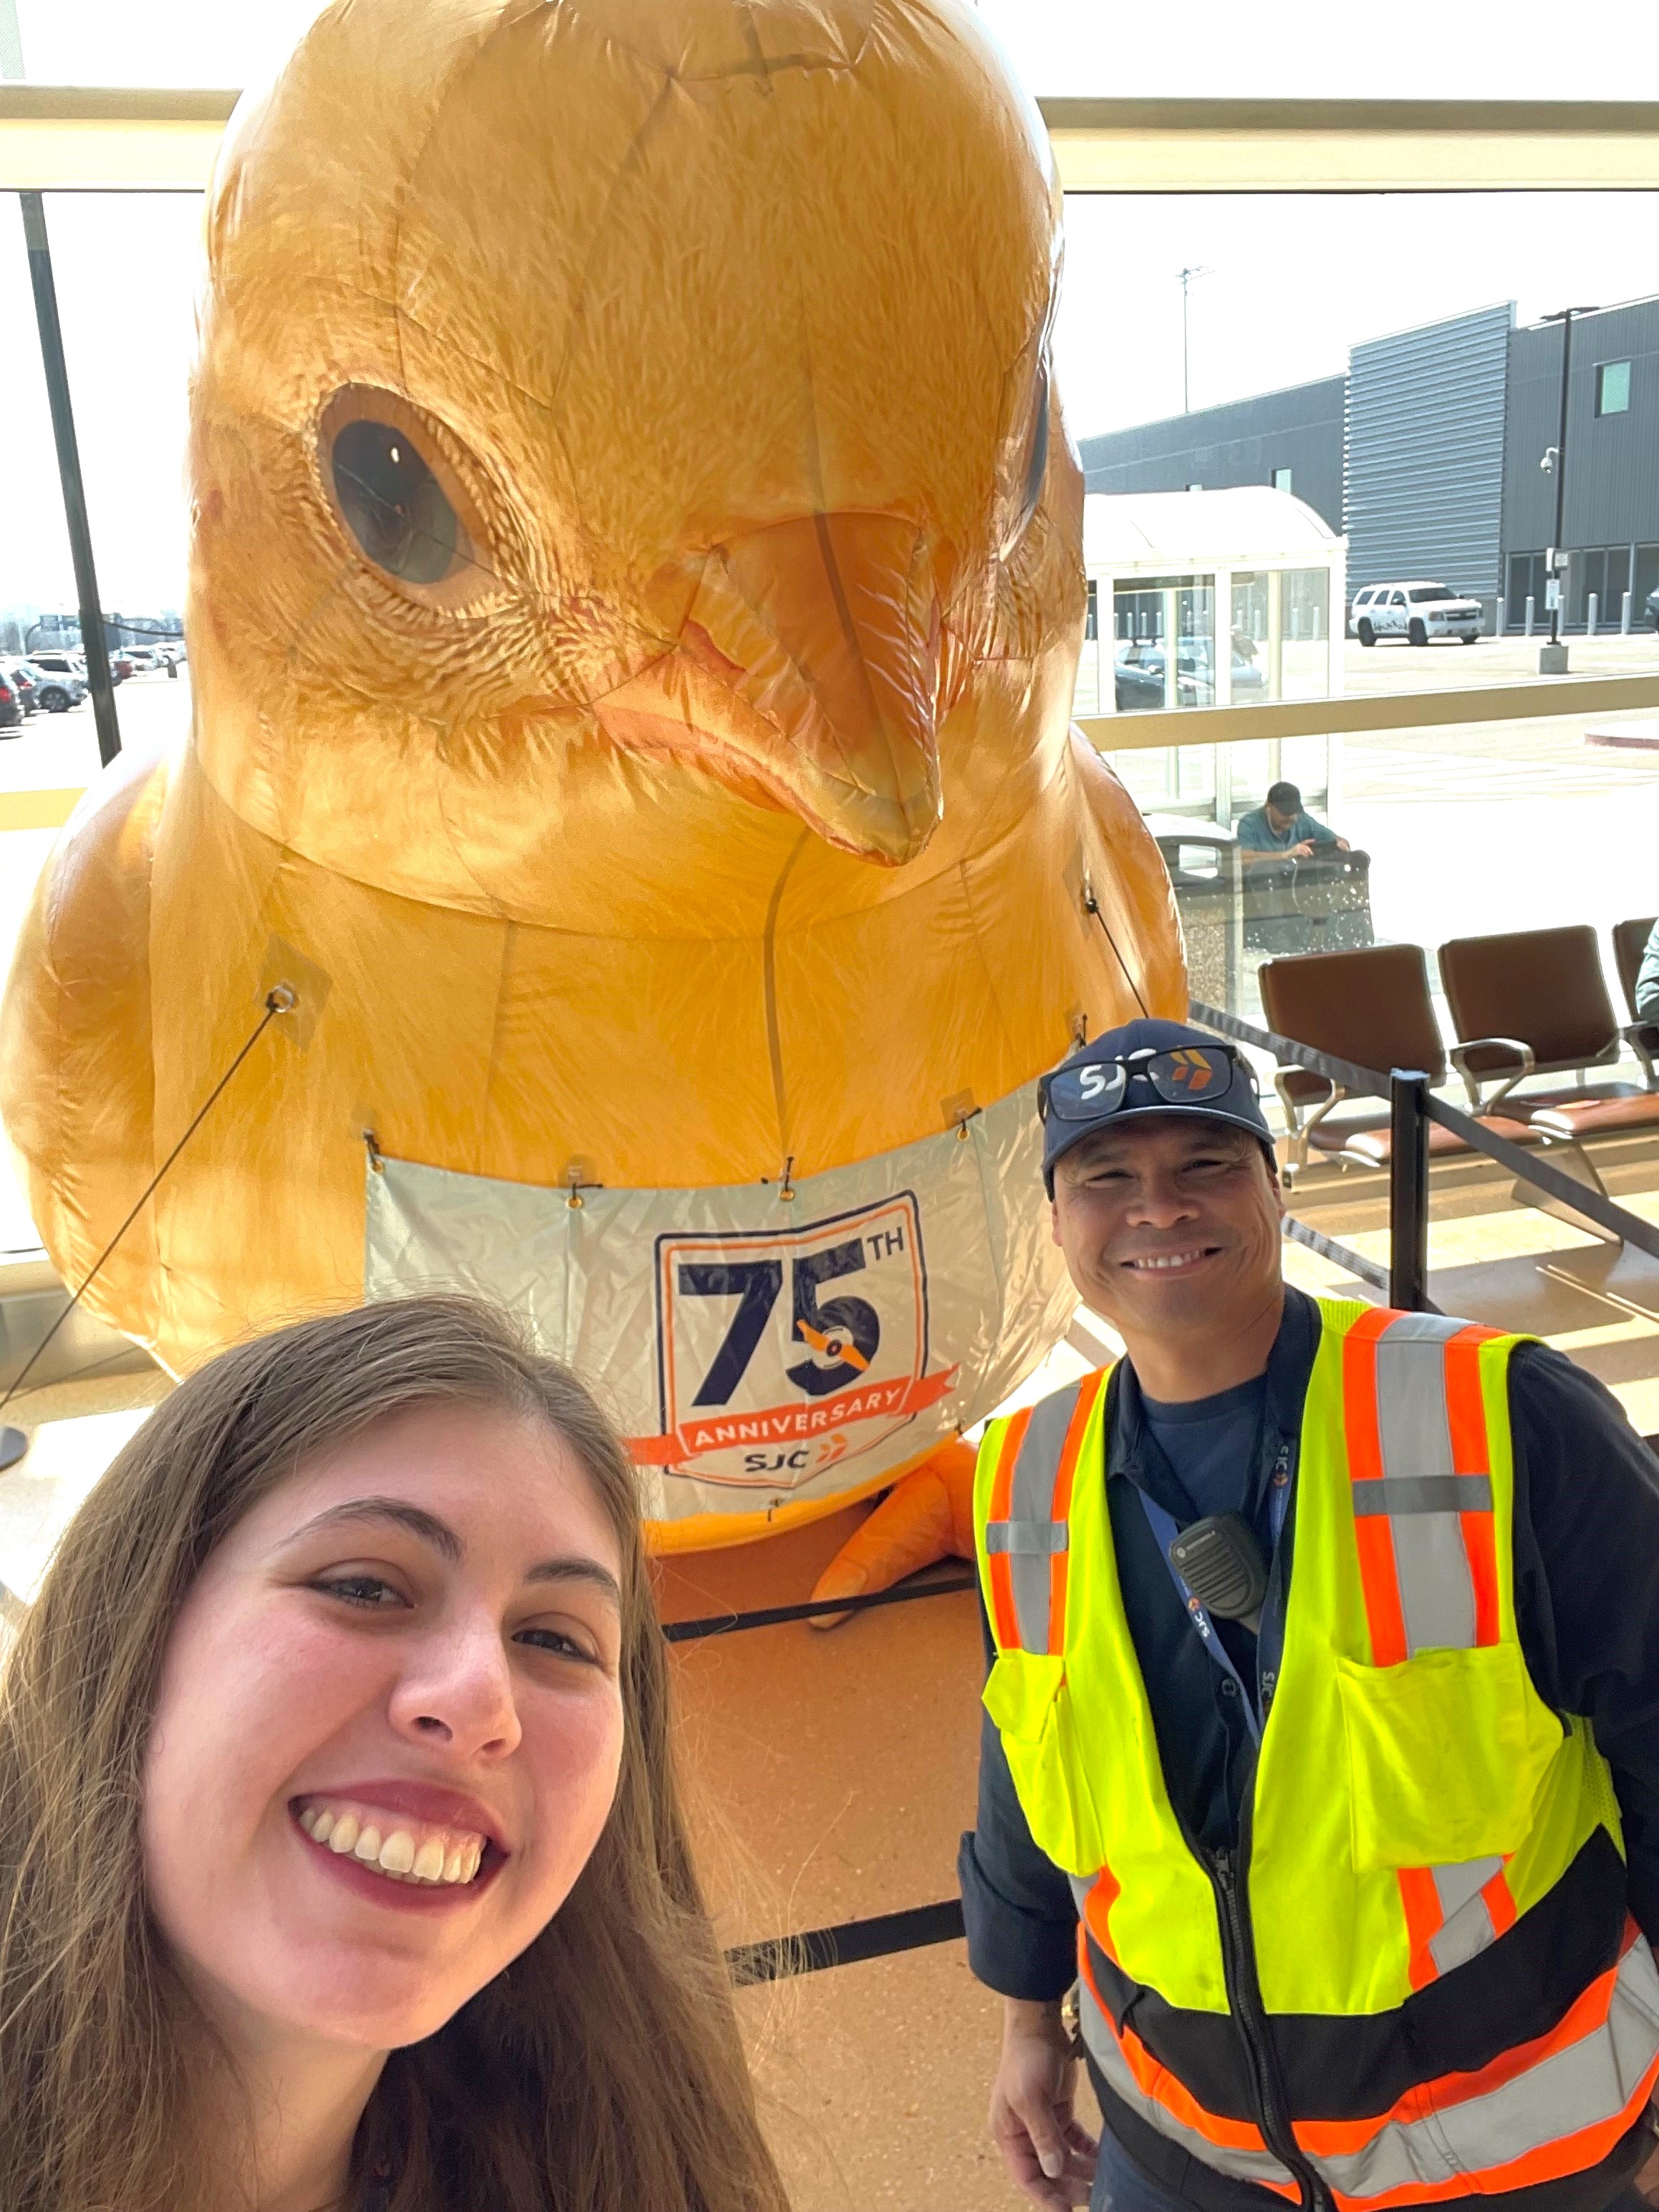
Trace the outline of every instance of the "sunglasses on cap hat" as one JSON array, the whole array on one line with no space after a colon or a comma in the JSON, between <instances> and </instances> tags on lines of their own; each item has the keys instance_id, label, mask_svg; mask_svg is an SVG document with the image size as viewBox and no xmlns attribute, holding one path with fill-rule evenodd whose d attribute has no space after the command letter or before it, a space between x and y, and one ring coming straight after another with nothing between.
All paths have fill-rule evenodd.
<instances>
[{"instance_id":1,"label":"sunglasses on cap hat","mask_svg":"<svg viewBox=\"0 0 1659 2212\"><path fill-rule=\"evenodd\" d=\"M1146 1048L1125 1056L1070 1064L1039 1079L1038 1104L1040 1116L1067 1122L1091 1122L1110 1115L1122 1106L1132 1076L1145 1078L1156 1097L1172 1106L1218 1103L1231 1087L1236 1073L1243 1073L1253 1098L1258 1092L1254 1071L1235 1047L1221 1042L1210 1047Z\"/></svg>"}]
</instances>

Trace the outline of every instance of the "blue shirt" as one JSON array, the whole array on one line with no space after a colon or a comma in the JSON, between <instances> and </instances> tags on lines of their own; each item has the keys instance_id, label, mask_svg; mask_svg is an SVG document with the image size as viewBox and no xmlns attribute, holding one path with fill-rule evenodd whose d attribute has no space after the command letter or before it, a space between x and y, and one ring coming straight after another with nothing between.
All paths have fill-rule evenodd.
<instances>
[{"instance_id":1,"label":"blue shirt","mask_svg":"<svg viewBox=\"0 0 1659 2212\"><path fill-rule=\"evenodd\" d=\"M1646 943L1635 987L1635 1001L1638 1018L1644 1020L1659 1018L1659 921L1656 922Z\"/></svg>"},{"instance_id":2,"label":"blue shirt","mask_svg":"<svg viewBox=\"0 0 1659 2212\"><path fill-rule=\"evenodd\" d=\"M1304 811L1299 811L1291 825L1281 835L1272 828L1265 806L1246 812L1236 824L1236 836L1240 847L1255 851L1285 851L1305 840L1318 847L1336 845L1336 834Z\"/></svg>"},{"instance_id":3,"label":"blue shirt","mask_svg":"<svg viewBox=\"0 0 1659 2212\"><path fill-rule=\"evenodd\" d=\"M1182 1403L1158 1402L1142 1391L1140 1402L1146 1425L1192 1504L1188 1520L1246 1510L1255 1467L1256 1438L1266 1398L1265 1373L1208 1398Z\"/></svg>"}]
</instances>

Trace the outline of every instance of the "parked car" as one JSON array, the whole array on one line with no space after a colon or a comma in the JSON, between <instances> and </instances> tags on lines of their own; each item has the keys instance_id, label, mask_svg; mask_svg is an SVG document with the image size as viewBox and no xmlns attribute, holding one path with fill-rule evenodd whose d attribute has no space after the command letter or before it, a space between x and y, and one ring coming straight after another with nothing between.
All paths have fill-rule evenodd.
<instances>
[{"instance_id":1,"label":"parked car","mask_svg":"<svg viewBox=\"0 0 1659 2212\"><path fill-rule=\"evenodd\" d=\"M0 730L11 730L20 726L23 720L23 712L15 692L9 682L0 678Z\"/></svg>"},{"instance_id":2,"label":"parked car","mask_svg":"<svg viewBox=\"0 0 1659 2212\"><path fill-rule=\"evenodd\" d=\"M1656 631L1659 633L1659 589L1656 589L1648 595L1646 605L1647 616Z\"/></svg>"},{"instance_id":3,"label":"parked car","mask_svg":"<svg viewBox=\"0 0 1659 2212\"><path fill-rule=\"evenodd\" d=\"M1480 602L1459 594L1443 582L1420 580L1370 586L1357 594L1352 605L1349 630L1364 647L1372 647L1381 636L1401 637L1416 647L1455 637L1470 646L1483 635L1484 623Z\"/></svg>"},{"instance_id":4,"label":"parked car","mask_svg":"<svg viewBox=\"0 0 1659 2212\"><path fill-rule=\"evenodd\" d=\"M1163 643L1134 641L1119 645L1115 668L1115 702L1119 712L1163 708L1166 703L1166 659ZM1177 704L1185 707L1212 702L1214 696L1211 641L1206 637L1184 637L1180 640L1177 658ZM1235 703L1243 703L1265 695L1265 674L1259 664L1235 646L1231 656L1232 695Z\"/></svg>"},{"instance_id":5,"label":"parked car","mask_svg":"<svg viewBox=\"0 0 1659 2212\"><path fill-rule=\"evenodd\" d=\"M88 695L88 686L83 674L76 672L68 656L53 656L63 666L49 667L38 660L29 663L35 681L38 703L46 713L62 713L80 703Z\"/></svg>"},{"instance_id":6,"label":"parked car","mask_svg":"<svg viewBox=\"0 0 1659 2212\"><path fill-rule=\"evenodd\" d=\"M153 648L139 647L128 647L121 649L123 655L131 663L131 673L152 672L161 665L158 654Z\"/></svg>"},{"instance_id":7,"label":"parked car","mask_svg":"<svg viewBox=\"0 0 1659 2212\"><path fill-rule=\"evenodd\" d=\"M0 674L15 692L24 714L31 714L37 711L40 704L37 684L27 661L8 657L0 660Z\"/></svg>"},{"instance_id":8,"label":"parked car","mask_svg":"<svg viewBox=\"0 0 1659 2212\"><path fill-rule=\"evenodd\" d=\"M84 683L86 677L85 658L77 653L46 649L34 652L28 656L32 666L50 674L77 677Z\"/></svg>"}]
</instances>

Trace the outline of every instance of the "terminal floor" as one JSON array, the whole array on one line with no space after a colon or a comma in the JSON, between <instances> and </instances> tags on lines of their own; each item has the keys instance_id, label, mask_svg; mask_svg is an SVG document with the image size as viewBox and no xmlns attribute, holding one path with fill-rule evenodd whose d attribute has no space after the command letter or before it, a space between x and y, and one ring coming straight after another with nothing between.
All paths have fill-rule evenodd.
<instances>
[{"instance_id":1,"label":"terminal floor","mask_svg":"<svg viewBox=\"0 0 1659 2212\"><path fill-rule=\"evenodd\" d=\"M981 1654L975 1598L961 1593L872 1612L827 1632L798 1623L675 1647L674 1674L704 1875L726 1942L807 1929L954 1897L957 1840L973 1819ZM999 2038L999 2002L971 1979L960 1942L748 1990L740 1999L770 2135L789 2179L795 2212L990 2212L1018 2203L985 2132L986 2108ZM860 1516L855 1510L760 1547L664 1564L660 1587L665 1613L680 1619L800 1599Z\"/></svg>"}]
</instances>

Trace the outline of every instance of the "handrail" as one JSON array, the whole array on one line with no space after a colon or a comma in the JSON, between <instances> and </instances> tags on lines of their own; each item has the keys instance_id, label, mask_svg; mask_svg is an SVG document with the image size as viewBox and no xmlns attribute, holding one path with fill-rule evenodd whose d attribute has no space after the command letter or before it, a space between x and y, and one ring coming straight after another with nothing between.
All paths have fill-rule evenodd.
<instances>
[{"instance_id":1,"label":"handrail","mask_svg":"<svg viewBox=\"0 0 1659 2212\"><path fill-rule=\"evenodd\" d=\"M1659 708L1659 674L1629 673L1532 678L1518 683L1451 686L1438 690L1343 693L1302 699L1218 706L1152 709L1073 717L1077 726L1095 749L1103 753L1237 743L1269 738L1363 733L1618 713Z\"/></svg>"}]
</instances>

